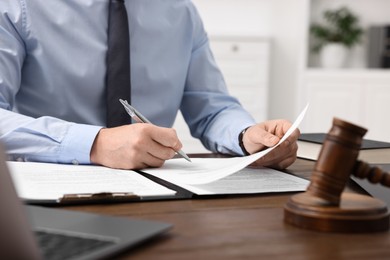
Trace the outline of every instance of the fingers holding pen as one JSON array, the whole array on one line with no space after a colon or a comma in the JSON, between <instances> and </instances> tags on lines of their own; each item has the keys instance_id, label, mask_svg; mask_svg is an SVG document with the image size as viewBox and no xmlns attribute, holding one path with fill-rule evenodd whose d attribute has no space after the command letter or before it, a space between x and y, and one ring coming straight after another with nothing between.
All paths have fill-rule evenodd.
<instances>
[{"instance_id":1,"label":"fingers holding pen","mask_svg":"<svg viewBox=\"0 0 390 260\"><path fill-rule=\"evenodd\" d=\"M138 169L148 167L159 167L163 165L165 161L174 157L176 151L180 150L182 145L177 136L175 130L156 126L151 124L133 124L119 127L102 129L97 136L91 150L91 162L102 165L114 168L127 169Z\"/></svg>"},{"instance_id":2,"label":"fingers holding pen","mask_svg":"<svg viewBox=\"0 0 390 260\"><path fill-rule=\"evenodd\" d=\"M175 130L171 128L156 127L150 134L151 140L150 146L148 149L148 153L152 156L163 160L167 160L173 158L178 151L182 148L182 144L178 138Z\"/></svg>"},{"instance_id":3,"label":"fingers holding pen","mask_svg":"<svg viewBox=\"0 0 390 260\"><path fill-rule=\"evenodd\" d=\"M176 132L173 128L155 127L154 127L150 133L151 138L157 143L163 147L170 148L174 151L176 152L180 150L183 146L178 137Z\"/></svg>"}]
</instances>

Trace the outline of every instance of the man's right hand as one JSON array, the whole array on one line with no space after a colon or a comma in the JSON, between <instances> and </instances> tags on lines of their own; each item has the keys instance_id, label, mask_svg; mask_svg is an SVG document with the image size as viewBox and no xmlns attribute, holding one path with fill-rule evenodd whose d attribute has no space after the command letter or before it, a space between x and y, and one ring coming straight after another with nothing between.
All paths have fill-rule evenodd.
<instances>
[{"instance_id":1,"label":"man's right hand","mask_svg":"<svg viewBox=\"0 0 390 260\"><path fill-rule=\"evenodd\" d=\"M161 167L165 161L175 156L175 152L181 149L182 145L178 138L175 130L171 128L165 128L156 126L151 124L137 123L113 128L105 128L101 129L96 137L91 149L90 158L92 163L119 169L139 169L149 167Z\"/></svg>"}]
</instances>

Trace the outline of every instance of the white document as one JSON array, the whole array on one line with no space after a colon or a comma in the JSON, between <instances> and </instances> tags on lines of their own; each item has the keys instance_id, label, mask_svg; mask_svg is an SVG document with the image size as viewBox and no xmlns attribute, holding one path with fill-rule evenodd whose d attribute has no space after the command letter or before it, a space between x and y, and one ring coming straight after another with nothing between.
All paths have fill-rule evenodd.
<instances>
[{"instance_id":1,"label":"white document","mask_svg":"<svg viewBox=\"0 0 390 260\"><path fill-rule=\"evenodd\" d=\"M59 201L64 195L73 194L126 193L134 194L140 197L151 197L174 196L176 192L154 182L134 171L112 169L100 166L72 165L25 162L8 162L19 197L28 200L52 200ZM307 105L292 126L276 146L246 157L226 158L194 158L191 163L183 159L168 160L161 168L142 170L145 172L199 194L230 194L291 191L305 190L308 182L287 174L268 169L248 169L240 171L272 150L282 142L296 129L303 118L307 109ZM234 172L238 174L231 176Z\"/></svg>"},{"instance_id":2,"label":"white document","mask_svg":"<svg viewBox=\"0 0 390 260\"><path fill-rule=\"evenodd\" d=\"M268 168L245 168L240 171L214 182L198 185L180 185L184 188L198 195L232 194L250 194L263 193L288 192L305 191L309 183L309 181L289 174Z\"/></svg>"},{"instance_id":3,"label":"white document","mask_svg":"<svg viewBox=\"0 0 390 260\"><path fill-rule=\"evenodd\" d=\"M296 130L303 118L309 105L307 105L287 132L281 139L278 144L265 150L245 157L223 158L194 158L191 163L183 159L175 159L167 161L165 163L161 168L145 169L143 171L150 174L180 186L184 184L192 185L196 185L210 183L228 176L241 170L265 155L274 149L290 136L292 132Z\"/></svg>"},{"instance_id":4,"label":"white document","mask_svg":"<svg viewBox=\"0 0 390 260\"><path fill-rule=\"evenodd\" d=\"M176 192L154 182L133 171L117 170L99 166L54 164L46 163L22 162L7 162L18 194L20 198L28 200L53 200L58 201L66 194L88 194L111 193L132 193L140 197L167 196L174 196Z\"/></svg>"}]
</instances>

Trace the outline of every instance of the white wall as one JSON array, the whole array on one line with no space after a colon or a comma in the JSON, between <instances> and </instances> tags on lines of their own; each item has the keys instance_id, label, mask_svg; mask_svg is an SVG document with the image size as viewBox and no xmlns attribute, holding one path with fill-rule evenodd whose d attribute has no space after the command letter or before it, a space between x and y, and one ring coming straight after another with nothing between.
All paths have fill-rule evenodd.
<instances>
[{"instance_id":1,"label":"white wall","mask_svg":"<svg viewBox=\"0 0 390 260\"><path fill-rule=\"evenodd\" d=\"M271 111L270 118L285 118L294 120L303 107L299 107L297 102L299 86L302 72L305 68L306 64L307 35L309 4L309 0L271 0L273 8L271 23L272 36L274 39L274 50L271 68L271 105L270 109Z\"/></svg>"},{"instance_id":2,"label":"white wall","mask_svg":"<svg viewBox=\"0 0 390 260\"><path fill-rule=\"evenodd\" d=\"M296 100L297 87L299 80L298 76L303 64L303 59L306 45L302 44L306 39L306 27L308 16L308 0L193 0L203 18L206 29L210 35L254 36L267 37L271 38L272 44L271 69L270 82L269 107L269 118L286 118L291 120L295 119L296 115L301 108L297 107Z\"/></svg>"},{"instance_id":3,"label":"white wall","mask_svg":"<svg viewBox=\"0 0 390 260\"><path fill-rule=\"evenodd\" d=\"M202 17L208 32L212 35L219 35L268 36L271 34L271 13L272 5L270 0L193 0L199 11Z\"/></svg>"}]
</instances>

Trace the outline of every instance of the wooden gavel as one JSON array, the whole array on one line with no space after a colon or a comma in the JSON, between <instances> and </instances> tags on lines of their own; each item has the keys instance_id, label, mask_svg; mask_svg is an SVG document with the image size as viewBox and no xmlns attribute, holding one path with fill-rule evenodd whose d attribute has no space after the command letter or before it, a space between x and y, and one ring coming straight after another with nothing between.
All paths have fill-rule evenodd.
<instances>
[{"instance_id":1,"label":"wooden gavel","mask_svg":"<svg viewBox=\"0 0 390 260\"><path fill-rule=\"evenodd\" d=\"M314 196L324 199L333 205L339 205L340 196L346 185L351 175L364 179L366 178L373 183L380 183L385 186L390 187L390 174L381 170L377 167L372 167L368 164L362 161L357 160L361 146L363 137L367 130L363 128L336 118L333 121L333 125L326 137L312 175L311 183L307 191Z\"/></svg>"},{"instance_id":2,"label":"wooden gavel","mask_svg":"<svg viewBox=\"0 0 390 260\"><path fill-rule=\"evenodd\" d=\"M384 171L376 166L372 167L368 164L362 161L358 160L355 164L352 173L355 176L362 179L366 179L372 183L376 184L378 183L384 186L389 187L390 187L390 173Z\"/></svg>"},{"instance_id":3,"label":"wooden gavel","mask_svg":"<svg viewBox=\"0 0 390 260\"><path fill-rule=\"evenodd\" d=\"M368 179L371 183L380 183L385 186L390 187L390 174L357 159L366 129L336 118L333 121L333 125L327 135L311 176L311 181L305 193L298 194L290 198L285 207L285 221L289 223L300 227L322 231L337 232L371 232L389 230L389 214L385 203L377 199L364 195L343 192L349 180L350 175Z\"/></svg>"}]
</instances>

